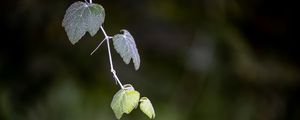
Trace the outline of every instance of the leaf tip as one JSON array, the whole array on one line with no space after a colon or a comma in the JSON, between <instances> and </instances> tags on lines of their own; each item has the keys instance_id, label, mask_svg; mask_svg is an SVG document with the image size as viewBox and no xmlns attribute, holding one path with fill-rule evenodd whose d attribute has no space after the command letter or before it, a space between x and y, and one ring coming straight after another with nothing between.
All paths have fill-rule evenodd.
<instances>
[{"instance_id":1,"label":"leaf tip","mask_svg":"<svg viewBox=\"0 0 300 120\"><path fill-rule=\"evenodd\" d=\"M72 40L70 40L73 46L74 45L78 42L75 42Z\"/></svg>"},{"instance_id":2,"label":"leaf tip","mask_svg":"<svg viewBox=\"0 0 300 120\"><path fill-rule=\"evenodd\" d=\"M139 69L140 65L140 63L136 64L138 63L134 64L134 66L136 71Z\"/></svg>"}]
</instances>

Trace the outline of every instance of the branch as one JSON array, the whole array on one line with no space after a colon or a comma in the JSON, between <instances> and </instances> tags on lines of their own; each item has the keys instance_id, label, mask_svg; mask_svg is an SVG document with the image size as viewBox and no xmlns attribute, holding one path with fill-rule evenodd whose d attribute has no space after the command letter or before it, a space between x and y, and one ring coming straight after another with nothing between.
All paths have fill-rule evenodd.
<instances>
[{"instance_id":1,"label":"branch","mask_svg":"<svg viewBox=\"0 0 300 120\"><path fill-rule=\"evenodd\" d=\"M105 37L103 41L107 40L105 41L107 41L107 46L109 58L111 71L113 75L113 77L118 84L119 84L122 89L124 89L124 88L117 75L115 70L114 69L112 59L110 47L109 39L113 38L109 36L108 36L105 31L103 27L102 26L100 27Z\"/></svg>"}]
</instances>

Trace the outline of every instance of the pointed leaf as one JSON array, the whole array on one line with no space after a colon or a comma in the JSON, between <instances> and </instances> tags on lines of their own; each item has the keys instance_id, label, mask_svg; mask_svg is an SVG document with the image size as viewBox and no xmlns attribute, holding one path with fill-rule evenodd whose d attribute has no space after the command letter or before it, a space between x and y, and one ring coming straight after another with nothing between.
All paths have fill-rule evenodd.
<instances>
[{"instance_id":1,"label":"pointed leaf","mask_svg":"<svg viewBox=\"0 0 300 120\"><path fill-rule=\"evenodd\" d=\"M140 102L140 107L141 111L145 113L150 119L154 119L155 117L155 112L150 100L146 97L142 97L140 101L141 103Z\"/></svg>"},{"instance_id":2,"label":"pointed leaf","mask_svg":"<svg viewBox=\"0 0 300 120\"><path fill-rule=\"evenodd\" d=\"M123 111L122 104L124 94L125 96L125 91L126 90L122 89L120 90L115 94L111 103L111 107L113 110L117 119L120 119L122 116L124 112Z\"/></svg>"},{"instance_id":3,"label":"pointed leaf","mask_svg":"<svg viewBox=\"0 0 300 120\"><path fill-rule=\"evenodd\" d=\"M140 57L137 49L136 46L134 39L130 33L126 30L122 30L120 31L124 33L122 34L117 34L113 37L113 41L114 47L116 50L120 55L123 59L123 61L127 64L129 64L131 59L132 59L136 70L138 70L140 65Z\"/></svg>"},{"instance_id":4,"label":"pointed leaf","mask_svg":"<svg viewBox=\"0 0 300 120\"><path fill-rule=\"evenodd\" d=\"M96 34L100 27L103 23L105 18L105 13L104 9L101 5L92 3L87 3L79 1L74 3L66 10L66 13L63 20L62 25L64 27L70 41L73 44L77 43L84 35L87 31L92 37Z\"/></svg>"}]
</instances>

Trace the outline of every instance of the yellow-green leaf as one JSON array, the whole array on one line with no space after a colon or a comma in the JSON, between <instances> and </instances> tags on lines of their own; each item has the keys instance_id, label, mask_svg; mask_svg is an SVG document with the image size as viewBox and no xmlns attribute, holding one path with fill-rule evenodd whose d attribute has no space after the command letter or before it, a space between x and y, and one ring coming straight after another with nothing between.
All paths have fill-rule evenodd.
<instances>
[{"instance_id":1,"label":"yellow-green leaf","mask_svg":"<svg viewBox=\"0 0 300 120\"><path fill-rule=\"evenodd\" d=\"M124 113L129 114L132 110L138 106L139 101L140 97L140 93L139 92L134 90L134 89L131 84L127 84L123 86L125 88L120 90L115 94L111 103L111 107L113 110L117 119L120 119Z\"/></svg>"},{"instance_id":2,"label":"yellow-green leaf","mask_svg":"<svg viewBox=\"0 0 300 120\"><path fill-rule=\"evenodd\" d=\"M117 119L120 119L122 116L124 112L123 113L123 108L122 105L123 107L122 103L124 94L125 96L125 91L126 90L122 89L120 90L115 94L111 103L111 108L112 108Z\"/></svg>"},{"instance_id":3,"label":"yellow-green leaf","mask_svg":"<svg viewBox=\"0 0 300 120\"><path fill-rule=\"evenodd\" d=\"M155 112L150 100L146 97L142 97L140 100L141 104L140 102L140 107L141 111L145 113L150 119L154 119L155 117Z\"/></svg>"},{"instance_id":4,"label":"yellow-green leaf","mask_svg":"<svg viewBox=\"0 0 300 120\"><path fill-rule=\"evenodd\" d=\"M126 90L123 100L123 111L128 114L135 108L137 107L139 102L140 94L138 91L132 90Z\"/></svg>"}]
</instances>

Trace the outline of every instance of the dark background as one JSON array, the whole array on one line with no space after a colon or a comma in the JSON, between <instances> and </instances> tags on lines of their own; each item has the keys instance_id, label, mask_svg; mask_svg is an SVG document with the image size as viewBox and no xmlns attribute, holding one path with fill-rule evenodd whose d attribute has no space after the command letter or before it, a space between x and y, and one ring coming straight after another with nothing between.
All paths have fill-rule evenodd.
<instances>
[{"instance_id":1,"label":"dark background","mask_svg":"<svg viewBox=\"0 0 300 120\"><path fill-rule=\"evenodd\" d=\"M141 57L141 66L139 71L135 71L133 65L125 65L119 55L113 49L113 57L115 68L122 82L132 84L142 95L150 98L156 110L157 120L300 120L300 114L300 74L299 63L300 57L298 44L299 36L298 29L299 5L291 0L280 1L268 0L115 0L95 0L92 2L101 4L106 9L106 15L104 27L109 35L114 35L124 28L129 30L134 37ZM115 119L110 103L115 92L119 90L111 75L108 61L106 45L102 46L93 56L88 55L104 37L100 31L94 38L87 34L74 47L69 41L61 24L65 10L76 0L7 0L1 2L0 33L1 37L0 50L0 120L111 120ZM129 115L124 115L122 119L134 120L147 119L140 110L135 110Z\"/></svg>"}]
</instances>

